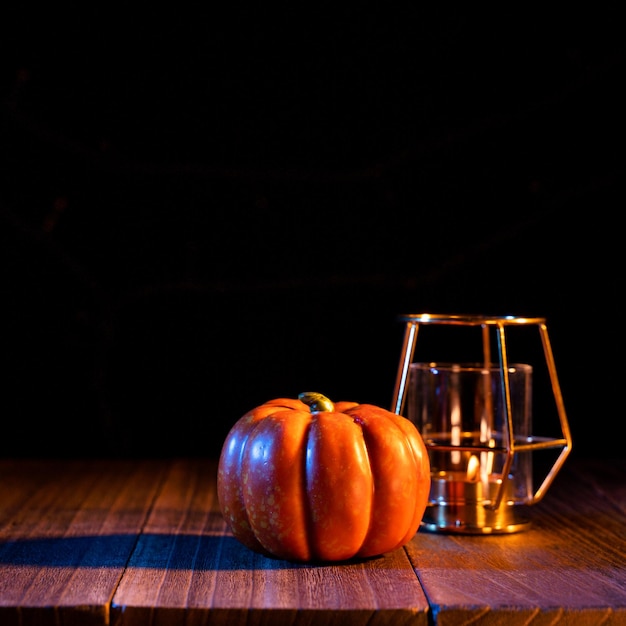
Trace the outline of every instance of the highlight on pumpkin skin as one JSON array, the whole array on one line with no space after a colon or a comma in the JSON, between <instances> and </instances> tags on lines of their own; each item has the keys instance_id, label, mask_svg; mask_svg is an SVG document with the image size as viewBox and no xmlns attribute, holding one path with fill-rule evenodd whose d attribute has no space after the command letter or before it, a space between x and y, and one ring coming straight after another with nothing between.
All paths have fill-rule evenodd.
<instances>
[{"instance_id":1,"label":"highlight on pumpkin skin","mask_svg":"<svg viewBox=\"0 0 626 626\"><path fill-rule=\"evenodd\" d=\"M303 491L305 482L303 453L310 419L308 414L303 411L295 410L274 413L258 423L251 434L242 465L242 474L245 486L243 495L248 519L256 538L266 551L281 558L295 557L299 560L309 560L311 556L307 530L309 516Z\"/></svg>"},{"instance_id":2,"label":"highlight on pumpkin skin","mask_svg":"<svg viewBox=\"0 0 626 626\"><path fill-rule=\"evenodd\" d=\"M426 507L430 485L430 468L426 448L415 426L405 418L373 405L342 401L333 404L327 397L315 392L305 392L296 399L277 398L252 409L236 422L224 441L218 469L218 499L226 522L237 539L250 549L267 555L294 561L342 561L357 557L370 557L399 548L412 538L417 531Z\"/></svg>"},{"instance_id":3,"label":"highlight on pumpkin skin","mask_svg":"<svg viewBox=\"0 0 626 626\"><path fill-rule=\"evenodd\" d=\"M374 478L366 445L361 429L356 423L343 414L334 412L322 412L313 418L307 439L306 462L306 491L302 496L308 499L311 523L309 535L315 559L322 561L337 561L349 559L359 552L367 536L372 514L372 494L374 490Z\"/></svg>"}]
</instances>

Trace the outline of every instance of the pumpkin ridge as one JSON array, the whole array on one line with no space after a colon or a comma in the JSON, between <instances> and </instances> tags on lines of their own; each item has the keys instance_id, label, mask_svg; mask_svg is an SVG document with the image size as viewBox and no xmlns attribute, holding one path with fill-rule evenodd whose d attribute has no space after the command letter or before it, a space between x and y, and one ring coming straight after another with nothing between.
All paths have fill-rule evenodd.
<instances>
[{"instance_id":1,"label":"pumpkin ridge","mask_svg":"<svg viewBox=\"0 0 626 626\"><path fill-rule=\"evenodd\" d=\"M371 509L371 491L372 475L361 429L348 414L334 412L320 412L313 418L306 457L311 463L307 466L308 484L307 494L311 507L312 530L311 537L314 555L319 560L343 560L351 558L357 553L368 531L369 515L365 517L362 511ZM334 498L327 498L327 493L334 493Z\"/></svg>"},{"instance_id":2,"label":"pumpkin ridge","mask_svg":"<svg viewBox=\"0 0 626 626\"><path fill-rule=\"evenodd\" d=\"M312 430L313 422L316 418L315 414L311 414L311 419L307 426L304 439L305 443L304 448L304 452L302 455L303 470L302 475L303 480L302 489L302 493L305 500L305 526L308 551L311 556L311 560L317 560L319 557L314 545L314 533L313 506L311 500L311 477L310 479L311 468L310 439Z\"/></svg>"},{"instance_id":3,"label":"pumpkin ridge","mask_svg":"<svg viewBox=\"0 0 626 626\"><path fill-rule=\"evenodd\" d=\"M254 440L258 431L263 429L265 420L274 416L274 411L267 415L264 415L261 419L253 420L250 424L247 435L242 447L241 465L239 467L239 471L243 477L244 460L251 453L250 448L250 442ZM246 497L244 488L242 484L241 488L243 507L247 522L254 536L254 541L258 546L257 551L267 555L272 553L270 549L266 547L259 537L251 518L249 499Z\"/></svg>"},{"instance_id":4,"label":"pumpkin ridge","mask_svg":"<svg viewBox=\"0 0 626 626\"><path fill-rule=\"evenodd\" d=\"M393 418L386 411L371 405L362 405L367 415L363 416L351 414L361 419L363 435L370 461L373 476L372 495L372 505L368 530L357 556L367 557L395 550L407 541L406 537L414 534L411 523L407 521L404 532L391 543L392 535L388 535L381 543L381 512L386 513L389 502L382 502L381 498L389 499L389 493L385 496L376 490L378 484L386 484L389 480L388 476L384 476L384 463L381 463L381 448L388 448L391 437L402 449L403 454L394 455L394 471L401 472L416 469L415 462L415 456L412 446L407 439L407 434ZM381 446L381 433L385 436L386 442ZM399 463L403 459L409 462L407 468L405 463ZM385 427L379 428L383 421ZM387 529L390 525L386 524L383 528ZM379 548L372 548L378 544Z\"/></svg>"},{"instance_id":5,"label":"pumpkin ridge","mask_svg":"<svg viewBox=\"0 0 626 626\"><path fill-rule=\"evenodd\" d=\"M305 532L307 520L302 490L302 480L292 482L288 477L290 472L301 470L301 459L304 455L304 448L302 444L310 427L310 413L298 409L286 410L281 409L269 415L259 423L258 429L265 432L258 433L260 442L269 433L270 445L276 449L270 454L272 470L268 469L274 480L254 480L256 485L265 484L266 491L261 499L253 498L253 503L256 508L256 516L251 525L258 541L266 551L282 558L307 561L310 557L309 539ZM294 431L289 428L289 422L297 416L300 421L300 427L304 428L297 438L292 440L292 445L285 448L287 442L292 438ZM290 516L294 525L287 530L283 526L282 521ZM258 471L259 461L248 458L248 464ZM281 536L284 531L294 541L289 541ZM288 448L292 454L285 457L284 452ZM302 503L299 514L297 503Z\"/></svg>"},{"instance_id":6,"label":"pumpkin ridge","mask_svg":"<svg viewBox=\"0 0 626 626\"><path fill-rule=\"evenodd\" d=\"M367 456L368 464L371 469L372 476L371 493L371 502L370 513L368 522L367 531L357 554L359 554L367 542L372 530L374 520L377 510L377 503L376 486L378 479L374 470L374 465L371 452L371 434L367 428L367 418L362 416L358 412L363 405L358 405L352 409L348 409L348 413L353 420L360 428L364 444L365 452Z\"/></svg>"},{"instance_id":7,"label":"pumpkin ridge","mask_svg":"<svg viewBox=\"0 0 626 626\"><path fill-rule=\"evenodd\" d=\"M225 515L226 521L231 531L245 545L258 552L266 553L265 549L257 539L251 524L247 505L245 499L243 485L237 480L236 485L236 493L231 500L225 492L226 501L220 503ZM223 474L231 474L241 475L243 465L251 435L261 420L255 420L252 411L245 417L249 417L249 421L241 423L242 428L232 430L227 439L219 466L219 472ZM237 448L237 454L230 456L229 447ZM243 515L244 519L240 520L238 515ZM219 493L218 491L218 500L222 500ZM232 506L236 507L237 511L232 510ZM221 480L220 484L224 485L225 481Z\"/></svg>"}]
</instances>

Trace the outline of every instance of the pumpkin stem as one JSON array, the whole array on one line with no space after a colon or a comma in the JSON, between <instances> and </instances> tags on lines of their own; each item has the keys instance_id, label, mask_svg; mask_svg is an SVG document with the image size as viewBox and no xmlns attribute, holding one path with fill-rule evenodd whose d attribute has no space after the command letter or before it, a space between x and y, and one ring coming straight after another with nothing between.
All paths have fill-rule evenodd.
<instances>
[{"instance_id":1,"label":"pumpkin stem","mask_svg":"<svg viewBox=\"0 0 626 626\"><path fill-rule=\"evenodd\" d=\"M334 409L334 405L331 400L322 394L317 392L303 392L298 395L298 399L310 407L312 413L325 411L332 412Z\"/></svg>"}]
</instances>

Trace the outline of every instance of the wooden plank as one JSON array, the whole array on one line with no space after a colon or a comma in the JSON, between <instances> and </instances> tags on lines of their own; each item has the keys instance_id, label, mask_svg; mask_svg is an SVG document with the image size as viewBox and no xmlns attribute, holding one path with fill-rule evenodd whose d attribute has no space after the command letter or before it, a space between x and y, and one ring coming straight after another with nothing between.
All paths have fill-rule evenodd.
<instances>
[{"instance_id":1,"label":"wooden plank","mask_svg":"<svg viewBox=\"0 0 626 626\"><path fill-rule=\"evenodd\" d=\"M418 581L422 582L431 602L431 618L438 624L604 624L626 624L626 461L582 461L567 464L542 502L530 510L535 523L529 531L514 535L474 537L417 534L406 549L365 561L331 565L306 565L265 558L244 548L226 531L215 494L215 462L207 460L119 461L0 460L0 624L128 625L261 624L428 624L429 608Z\"/></svg>"},{"instance_id":2,"label":"wooden plank","mask_svg":"<svg viewBox=\"0 0 626 626\"><path fill-rule=\"evenodd\" d=\"M366 561L329 565L296 564L281 560L265 558L245 548L228 533L218 507L215 485L215 463L202 460L180 460L173 465L113 599L110 621L117 626L157 624L163 626L205 624L345 624L348 619L351 624L428 624L428 604L404 550Z\"/></svg>"},{"instance_id":3,"label":"wooden plank","mask_svg":"<svg viewBox=\"0 0 626 626\"><path fill-rule=\"evenodd\" d=\"M0 624L6 625L55 624L88 626L109 623L110 601L121 577L158 488L163 469L153 462L56 460L5 460L0 460Z\"/></svg>"},{"instance_id":4,"label":"wooden plank","mask_svg":"<svg viewBox=\"0 0 626 626\"><path fill-rule=\"evenodd\" d=\"M626 623L626 463L621 460L613 463L582 462L565 466L542 501L530 509L534 524L528 531L506 536L469 536L428 534L420 531L408 546L407 551L429 599L438 625L469 623L485 626L503 624L514 626L518 624L614 625Z\"/></svg>"}]
</instances>

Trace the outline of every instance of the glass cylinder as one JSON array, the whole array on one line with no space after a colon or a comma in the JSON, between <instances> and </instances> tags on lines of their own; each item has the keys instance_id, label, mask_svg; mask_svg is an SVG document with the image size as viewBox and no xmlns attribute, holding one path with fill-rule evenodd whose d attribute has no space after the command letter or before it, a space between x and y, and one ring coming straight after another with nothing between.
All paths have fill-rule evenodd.
<instances>
[{"instance_id":1,"label":"glass cylinder","mask_svg":"<svg viewBox=\"0 0 626 626\"><path fill-rule=\"evenodd\" d=\"M437 532L484 533L507 533L519 531L529 526L522 509L533 500L532 455L526 451L509 454L510 448L530 442L532 435L532 366L525 364L510 364L506 372L494 365L443 363L411 363L408 376L406 415L419 429L428 448L431 463L432 481L429 504L423 520L423 528Z\"/></svg>"}]
</instances>

